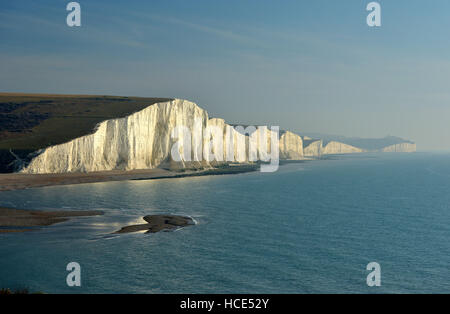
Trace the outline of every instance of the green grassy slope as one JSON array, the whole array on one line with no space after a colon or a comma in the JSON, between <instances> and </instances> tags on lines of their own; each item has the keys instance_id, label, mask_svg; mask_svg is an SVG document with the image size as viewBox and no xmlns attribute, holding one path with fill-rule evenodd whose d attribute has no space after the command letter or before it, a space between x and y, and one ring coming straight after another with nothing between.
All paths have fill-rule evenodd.
<instances>
[{"instance_id":1,"label":"green grassy slope","mask_svg":"<svg viewBox=\"0 0 450 314\"><path fill-rule=\"evenodd\" d=\"M109 119L124 117L155 103L171 100L166 98L152 98L105 96L75 95L15 94L0 93L0 172L5 172L5 166L15 158L8 152L11 150L22 158L30 152L53 145L60 144L81 136L92 133L95 127L99 122Z\"/></svg>"}]
</instances>

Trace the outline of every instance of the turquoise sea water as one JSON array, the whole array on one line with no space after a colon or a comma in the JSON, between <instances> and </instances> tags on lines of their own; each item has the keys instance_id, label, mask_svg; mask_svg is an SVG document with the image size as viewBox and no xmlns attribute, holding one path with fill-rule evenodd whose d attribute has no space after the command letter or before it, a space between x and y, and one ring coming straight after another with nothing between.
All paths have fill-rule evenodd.
<instances>
[{"instance_id":1,"label":"turquoise sea water","mask_svg":"<svg viewBox=\"0 0 450 314\"><path fill-rule=\"evenodd\" d=\"M351 293L450 293L450 154L417 153L349 156L328 160L283 165L277 173L252 173L224 176L102 183L52 187L0 193L0 205L28 209L69 209L104 210L105 216L79 218L34 232L19 234L0 234L0 287L25 288L52 293ZM132 234L111 237L107 235L125 225L139 221L142 216L155 213L172 213L192 216L199 224L178 231L153 234ZM81 265L82 287L71 288L66 285L66 265L73 260ZM381 265L381 287L368 287L366 283L366 264L374 261Z\"/></svg>"}]
</instances>

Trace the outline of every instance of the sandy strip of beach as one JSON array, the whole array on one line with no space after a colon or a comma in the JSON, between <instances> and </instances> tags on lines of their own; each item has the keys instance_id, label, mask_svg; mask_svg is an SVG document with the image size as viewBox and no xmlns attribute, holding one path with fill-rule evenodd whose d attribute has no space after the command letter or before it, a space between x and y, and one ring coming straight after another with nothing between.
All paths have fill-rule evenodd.
<instances>
[{"instance_id":1,"label":"sandy strip of beach","mask_svg":"<svg viewBox=\"0 0 450 314\"><path fill-rule=\"evenodd\" d=\"M220 167L201 170L177 171L172 171L161 169L138 170L128 171L110 171L86 173L44 174L24 174L20 173L0 174L0 191L7 191L50 186L113 181L134 180L149 180L167 178L178 178L182 177L214 175L235 174L254 171L258 169L258 165L248 165ZM29 231L36 230L35 227L52 225L56 223L67 221L71 217L89 216L102 215L102 212L89 210L83 211L48 211L26 210L0 207L0 233L8 233ZM125 233L146 230L151 233L167 229L173 229L191 224L191 219L187 217L175 216L155 216L143 218L148 222L142 225L125 227L116 233Z\"/></svg>"},{"instance_id":2,"label":"sandy strip of beach","mask_svg":"<svg viewBox=\"0 0 450 314\"><path fill-rule=\"evenodd\" d=\"M79 211L49 211L27 210L8 208L0 207L0 233L22 232L27 231L31 231L30 227L34 227L47 226L66 221L72 217L78 217L102 215L102 211L91 210Z\"/></svg>"},{"instance_id":3,"label":"sandy strip of beach","mask_svg":"<svg viewBox=\"0 0 450 314\"><path fill-rule=\"evenodd\" d=\"M32 174L14 173L0 174L0 191L7 191L42 187L58 185L65 185L102 182L133 180L147 180L167 178L176 178L192 176L217 175L226 174L233 174L253 171L257 170L257 165L244 165L239 166L216 168L201 170L189 170L181 172L179 171L171 171L158 168L141 170L121 171L117 170L86 173L43 174Z\"/></svg>"},{"instance_id":4,"label":"sandy strip of beach","mask_svg":"<svg viewBox=\"0 0 450 314\"><path fill-rule=\"evenodd\" d=\"M32 174L14 173L0 174L0 191L5 191L23 189L59 185L65 185L87 183L128 180L137 179L147 179L176 176L178 173L162 169L151 169L147 170L117 171L108 171L85 173L44 174Z\"/></svg>"}]
</instances>

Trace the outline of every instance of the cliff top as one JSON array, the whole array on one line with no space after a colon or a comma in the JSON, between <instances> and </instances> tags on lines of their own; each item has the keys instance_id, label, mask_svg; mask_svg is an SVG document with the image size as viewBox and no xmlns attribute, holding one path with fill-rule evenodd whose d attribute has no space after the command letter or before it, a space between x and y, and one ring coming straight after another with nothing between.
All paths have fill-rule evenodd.
<instances>
[{"instance_id":1,"label":"cliff top","mask_svg":"<svg viewBox=\"0 0 450 314\"><path fill-rule=\"evenodd\" d=\"M21 94L13 93L0 93L0 150L35 150L66 142L72 139L91 133L99 122L110 119L124 117L158 102L163 102L171 100L167 98L151 98L131 97L80 95Z\"/></svg>"}]
</instances>

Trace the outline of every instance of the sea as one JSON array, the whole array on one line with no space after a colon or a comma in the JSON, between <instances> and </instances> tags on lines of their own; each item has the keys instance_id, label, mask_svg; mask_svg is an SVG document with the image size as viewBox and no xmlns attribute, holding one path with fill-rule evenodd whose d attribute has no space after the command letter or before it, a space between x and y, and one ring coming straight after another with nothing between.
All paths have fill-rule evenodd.
<instances>
[{"instance_id":1,"label":"sea","mask_svg":"<svg viewBox=\"0 0 450 314\"><path fill-rule=\"evenodd\" d=\"M323 160L284 164L274 173L253 172L240 174L137 181L111 182L48 187L14 191L0 192L0 206L34 210L103 210L104 216L82 217L31 232L0 234L0 288L27 289L31 292L62 293L295 293L450 293L450 153L414 153L410 154L372 154L336 156ZM123 226L143 222L142 216L165 213L191 216L197 224L171 232L111 235ZM80 265L81 286L68 286L66 278L72 273L66 266L73 261ZM366 267L373 262L377 263L378 286L368 285L374 270Z\"/></svg>"}]
</instances>

